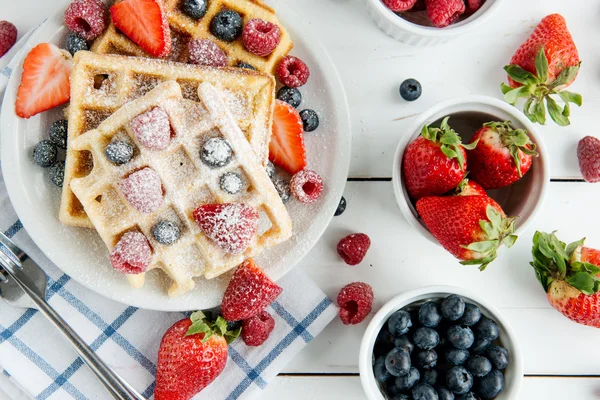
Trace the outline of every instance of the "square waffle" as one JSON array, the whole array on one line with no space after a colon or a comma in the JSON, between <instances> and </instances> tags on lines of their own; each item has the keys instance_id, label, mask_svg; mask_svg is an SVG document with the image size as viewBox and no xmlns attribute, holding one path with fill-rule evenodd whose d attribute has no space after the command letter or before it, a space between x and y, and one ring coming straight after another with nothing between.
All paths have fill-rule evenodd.
<instances>
[{"instance_id":1,"label":"square waffle","mask_svg":"<svg viewBox=\"0 0 600 400\"><path fill-rule=\"evenodd\" d=\"M182 0L165 0L165 7L172 37L172 49L169 59L181 62L187 62L189 57L187 49L188 42L192 39L209 39L216 43L227 55L231 66L235 66L240 62L248 63L260 71L273 74L278 62L289 53L293 46L290 36L278 20L273 9L267 6L261 0L209 0L206 14L199 20L195 20L189 17L181 11ZM278 25L281 32L280 42L274 51L266 57L258 56L246 50L242 42L241 36L237 39L230 43L220 40L211 33L209 28L214 15L225 9L231 9L241 14L243 26L251 19L258 18ZM91 51L104 54L117 54L150 57L145 52L122 33L111 22L106 32L94 42Z\"/></svg>"},{"instance_id":2,"label":"square waffle","mask_svg":"<svg viewBox=\"0 0 600 400\"><path fill-rule=\"evenodd\" d=\"M131 100L141 97L162 82L175 79L180 85L185 99L198 100L197 89L201 82L210 82L223 91L226 103L239 126L245 134L258 158L266 165L268 158L268 145L270 140L274 102L275 83L274 78L263 73L237 68L222 68L218 69L159 60L113 55L100 55L79 50L74 57L75 63L71 77L71 100L68 111L68 143L63 190L59 215L61 223L68 225L92 228L92 226L82 206L70 188L70 183L73 178L87 175L93 166L90 153L86 151L77 151L70 146L70 142L87 131L95 128L122 105Z\"/></svg>"},{"instance_id":3,"label":"square waffle","mask_svg":"<svg viewBox=\"0 0 600 400\"><path fill-rule=\"evenodd\" d=\"M199 102L184 99L179 85L173 80L160 85L146 95L123 106L97 128L71 140L71 146L78 151L88 151L93 155L94 165L90 174L82 178L73 178L71 186L98 232L109 249L113 248L125 232L138 231L145 235L153 250L149 269L160 268L174 281L168 293L174 297L194 288L194 277L214 278L237 266L246 259L257 255L266 248L287 240L291 235L291 219L263 166L258 160L215 87L209 83L202 83L198 88ZM194 219L192 213L201 204L242 203L257 210L260 216L258 232L252 238L248 247L239 254L225 251L205 235ZM124 178L146 167L153 169L161 179L164 200L158 208L148 213L138 211L124 196L119 182ZM131 123L133 119L159 106L167 113L173 135L165 150L152 150L143 146L133 132ZM227 141L233 151L232 159L225 167L217 168L205 165L200 156L202 144L212 137L219 137ZM134 147L133 158L123 165L114 165L105 155L105 147L114 139L130 142ZM170 245L161 244L154 239L151 228L159 221L170 221L178 226L181 233L179 239ZM242 177L243 187L237 194L230 194L222 189L219 182L223 175L232 172ZM143 284L143 274L129 276L134 287Z\"/></svg>"}]
</instances>

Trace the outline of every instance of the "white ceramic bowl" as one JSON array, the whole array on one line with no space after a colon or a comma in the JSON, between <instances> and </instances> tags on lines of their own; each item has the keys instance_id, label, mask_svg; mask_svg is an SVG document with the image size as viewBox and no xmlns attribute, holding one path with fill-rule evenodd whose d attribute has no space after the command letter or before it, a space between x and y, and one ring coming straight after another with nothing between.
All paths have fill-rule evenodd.
<instances>
[{"instance_id":1,"label":"white ceramic bowl","mask_svg":"<svg viewBox=\"0 0 600 400\"><path fill-rule=\"evenodd\" d=\"M501 314L491 305L466 289L450 286L428 286L398 295L383 306L375 315L369 324L364 334L361 344L359 356L359 366L361 382L366 395L369 400L386 400L375 379L372 366L372 357L375 341L379 332L390 316L396 311L415 302L444 298L451 294L456 294L464 298L466 302L473 303L481 309L483 315L496 321L500 329L499 344L509 351L509 366L504 370L505 382L505 388L495 400L511 400L517 398L523 379L523 357L515 333Z\"/></svg>"},{"instance_id":2,"label":"white ceramic bowl","mask_svg":"<svg viewBox=\"0 0 600 400\"><path fill-rule=\"evenodd\" d=\"M426 20L425 11L410 13L414 22L409 21L402 16L393 12L384 5L381 0L364 0L369 14L379 28L388 35L397 40L411 45L422 46L430 46L444 43L470 31L482 24L490 18L495 11L500 7L502 0L487 0L484 4L478 11L464 19L445 28L437 28L425 25Z\"/></svg>"},{"instance_id":3,"label":"white ceramic bowl","mask_svg":"<svg viewBox=\"0 0 600 400\"><path fill-rule=\"evenodd\" d=\"M519 216L516 222L516 235L522 234L541 208L550 182L550 171L548 154L540 134L536 126L532 123L516 108L500 100L484 96L467 96L439 103L423 113L417 118L400 141L393 161L393 184L395 196L399 207L404 217L410 225L431 241L437 244L436 240L422 223L414 206L408 195L402 173L402 161L406 147L419 136L422 128L426 124L432 124L446 116L450 116L449 124L461 137L464 143L468 142L471 137L481 126L485 122L493 120L502 121L511 121L516 128L526 129L531 139L537 146L538 157L534 158L532 167L520 180L505 188L488 191L489 196L498 202L508 216Z\"/></svg>"}]
</instances>

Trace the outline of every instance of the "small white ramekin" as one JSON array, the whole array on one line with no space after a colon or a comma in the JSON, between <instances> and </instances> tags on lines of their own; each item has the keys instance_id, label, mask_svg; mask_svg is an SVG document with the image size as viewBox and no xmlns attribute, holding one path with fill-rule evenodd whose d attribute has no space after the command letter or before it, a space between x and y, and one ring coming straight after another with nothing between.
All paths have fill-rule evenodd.
<instances>
[{"instance_id":1,"label":"small white ramekin","mask_svg":"<svg viewBox=\"0 0 600 400\"><path fill-rule=\"evenodd\" d=\"M359 354L359 366L361 382L366 395L369 400L386 400L381 392L374 376L372 364L372 357L375 341L379 332L390 316L396 311L415 302L440 298L444 298L451 294L456 294L464 298L468 302L475 304L481 309L483 315L496 321L500 329L500 335L499 340L501 345L509 351L509 364L504 372L505 378L505 387L503 391L495 400L510 400L518 398L518 394L523 380L524 366L523 356L515 333L500 312L488 303L466 289L450 286L428 286L401 294L389 301L375 314L364 333Z\"/></svg>"},{"instance_id":2,"label":"small white ramekin","mask_svg":"<svg viewBox=\"0 0 600 400\"><path fill-rule=\"evenodd\" d=\"M503 0L487 0L479 10L467 18L461 21L444 28L438 28L416 24L405 19L393 12L384 5L381 0L364 0L369 14L379 28L388 35L393 38L404 43L417 46L431 46L441 44L449 41L472 30L487 21L500 6Z\"/></svg>"},{"instance_id":3,"label":"small white ramekin","mask_svg":"<svg viewBox=\"0 0 600 400\"><path fill-rule=\"evenodd\" d=\"M550 181L550 173L549 158L543 141L535 125L521 112L516 108L500 100L484 96L466 96L439 103L426 111L419 116L400 140L393 162L393 187L397 203L404 217L408 223L425 237L434 243L439 243L422 223L414 206L407 192L402 172L402 160L407 146L420 135L422 127L426 124L430 124L450 115L449 125L454 128L466 144L476 131L475 127L469 132L463 132L454 125L456 121L452 116L464 113L481 113L490 115L496 121L512 121L514 127L527 130L532 141L536 144L539 157L535 157L531 168L523 178L506 188L488 191L489 195L501 205L508 216L519 216L516 222L516 235L523 233L542 207Z\"/></svg>"}]
</instances>

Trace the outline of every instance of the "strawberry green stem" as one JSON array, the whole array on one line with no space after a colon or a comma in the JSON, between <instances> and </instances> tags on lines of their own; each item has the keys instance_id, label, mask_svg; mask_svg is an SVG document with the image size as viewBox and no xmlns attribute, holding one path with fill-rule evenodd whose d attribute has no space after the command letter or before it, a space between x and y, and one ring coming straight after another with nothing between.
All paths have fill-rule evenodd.
<instances>
[{"instance_id":1,"label":"strawberry green stem","mask_svg":"<svg viewBox=\"0 0 600 400\"><path fill-rule=\"evenodd\" d=\"M477 141L470 144L463 144L459 135L449 126L448 121L450 117L446 116L442 121L439 127L430 127L429 125L425 125L422 129L421 134L422 137L434 143L441 143L440 150L450 159L456 158L459 164L460 168L464 170L465 166L465 161L463 153L460 148L471 150L475 148L477 144Z\"/></svg>"}]
</instances>

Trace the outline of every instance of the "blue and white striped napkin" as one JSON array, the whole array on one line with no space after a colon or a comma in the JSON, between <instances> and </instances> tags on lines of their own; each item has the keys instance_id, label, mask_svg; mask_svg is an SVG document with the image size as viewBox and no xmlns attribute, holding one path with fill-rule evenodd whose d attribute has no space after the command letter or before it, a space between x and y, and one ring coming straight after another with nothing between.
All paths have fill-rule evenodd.
<instances>
[{"instance_id":1,"label":"blue and white striped napkin","mask_svg":"<svg viewBox=\"0 0 600 400\"><path fill-rule=\"evenodd\" d=\"M45 271L48 277L47 300L87 343L120 375L147 398L152 397L158 349L161 337L171 324L184 317L184 313L167 313L137 309L107 299L82 287L52 264L35 245L24 230L10 203L2 177L0 174L0 229L30 255ZM283 288L283 293L267 310L276 320L275 328L266 343L257 348L248 348L240 338L230 346L227 366L221 375L194 399L219 400L247 399L265 389L269 381L309 342L337 315L337 309L321 290L300 269L295 269L277 283ZM43 316L35 311L12 308L0 299L0 371L26 394L37 399L107 399L107 392ZM0 99L14 65L3 66L0 58ZM3 391L16 393L14 386ZM17 45L23 45L28 37L24 37ZM0 379L0 386L8 379Z\"/></svg>"}]
</instances>

